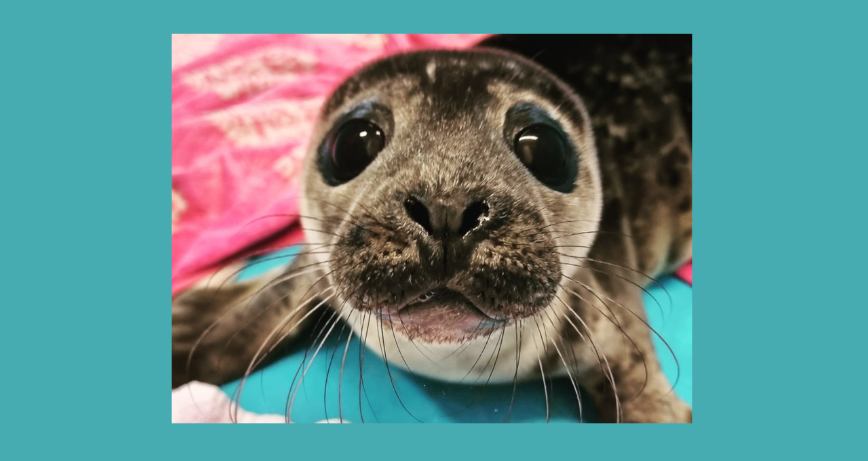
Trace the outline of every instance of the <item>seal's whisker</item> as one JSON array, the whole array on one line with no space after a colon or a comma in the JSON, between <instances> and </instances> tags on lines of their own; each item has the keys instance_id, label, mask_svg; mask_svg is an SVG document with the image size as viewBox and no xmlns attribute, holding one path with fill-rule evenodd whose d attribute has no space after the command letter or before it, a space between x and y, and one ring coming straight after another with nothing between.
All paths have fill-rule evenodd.
<instances>
[{"instance_id":1,"label":"seal's whisker","mask_svg":"<svg viewBox=\"0 0 868 461\"><path fill-rule=\"evenodd\" d=\"M303 299L311 289L336 271L338 269L335 269L325 274L312 283L304 293L300 299ZM316 322L312 329L314 332L318 328L321 321L322 321L322 317L319 317ZM341 290L336 289L335 294L337 299L341 299L340 298L342 294ZM340 308L341 310L346 302L346 300L341 304Z\"/></svg>"},{"instance_id":2,"label":"seal's whisker","mask_svg":"<svg viewBox=\"0 0 868 461\"><path fill-rule=\"evenodd\" d=\"M330 377L330 372L340 343L340 339L349 323L348 321L350 317L355 311L351 311L347 316L347 319L341 323L342 325L337 337L337 340L331 354L325 374L324 390L323 397L323 407L326 421L329 421L328 410L328 384ZM339 415L340 413L340 403L341 381L342 380L339 376L338 391L339 397L338 401L339 405ZM347 347L348 349L350 339L352 338L352 330L349 331L347 342ZM340 371L340 376L342 376L343 370L343 362ZM344 361L346 357L344 354Z\"/></svg>"},{"instance_id":3,"label":"seal's whisker","mask_svg":"<svg viewBox=\"0 0 868 461\"><path fill-rule=\"evenodd\" d=\"M364 423L364 417L362 401L363 387L363 358L364 342L366 339L365 327L368 321L369 312L360 311L357 319L360 323L358 330L358 337L359 337L357 353L358 353L359 372L358 395L358 405L360 420L360 422Z\"/></svg>"},{"instance_id":4,"label":"seal's whisker","mask_svg":"<svg viewBox=\"0 0 868 461\"><path fill-rule=\"evenodd\" d=\"M409 371L413 374L413 370L407 362L402 352L401 352L399 343L395 333L394 325L390 322L389 330L391 331L393 339L395 343L396 348L403 362ZM380 322L382 328L383 327L383 322Z\"/></svg>"},{"instance_id":5,"label":"seal's whisker","mask_svg":"<svg viewBox=\"0 0 868 461\"><path fill-rule=\"evenodd\" d=\"M220 369L220 361L224 355L228 346L239 334L253 323L256 319L279 303L290 295L289 294L277 300L247 321L244 325L229 337L223 347L218 359L217 368ZM280 335L269 348L263 356L261 360L254 363L253 368L258 367L261 362L265 360L265 357L269 354L293 332L293 329L303 322L308 316L304 316L297 322L291 325L287 322L280 330L281 331L288 326L288 330ZM327 287L306 300L300 305L297 304L291 311L293 315L299 312L304 305L315 299L319 296L332 289L331 287Z\"/></svg>"},{"instance_id":6,"label":"seal's whisker","mask_svg":"<svg viewBox=\"0 0 868 461\"><path fill-rule=\"evenodd\" d=\"M515 371L512 382L513 382L513 389L509 408L504 422L508 422L512 413L515 401L518 377L521 355L521 335L522 337L521 328L521 322L520 320L515 323L516 336L515 359Z\"/></svg>"},{"instance_id":7,"label":"seal's whisker","mask_svg":"<svg viewBox=\"0 0 868 461\"><path fill-rule=\"evenodd\" d=\"M445 356L440 359L439 362L448 359L448 358L459 354L468 348L473 342L469 341L464 341L464 344L463 344ZM476 333L480 330L485 320L479 322L472 332L467 336L474 337Z\"/></svg>"},{"instance_id":8,"label":"seal's whisker","mask_svg":"<svg viewBox=\"0 0 868 461\"><path fill-rule=\"evenodd\" d=\"M558 233L571 232L566 234L554 238L561 239L573 236L581 235L594 234L601 234L612 235L622 237L629 239L633 239L632 235L623 232L608 230L598 229L596 230L584 230L576 232L572 232L568 231L569 230L554 231L551 233Z\"/></svg>"},{"instance_id":9,"label":"seal's whisker","mask_svg":"<svg viewBox=\"0 0 868 461\"><path fill-rule=\"evenodd\" d=\"M457 382L462 383L476 367L483 355L495 330L493 329L489 331L482 349L473 364L469 368L466 374ZM484 367L480 374L484 371L485 367Z\"/></svg>"},{"instance_id":10,"label":"seal's whisker","mask_svg":"<svg viewBox=\"0 0 868 461\"><path fill-rule=\"evenodd\" d=\"M308 356L312 348L320 338L328 325L334 318L336 322L341 320L340 314L342 314L347 301L345 299L337 309L332 309L333 313L326 321L322 328L321 328L309 347L305 349L304 355L290 385L290 391L292 390L304 366L307 362ZM289 411L291 410L290 405L290 394L287 395L286 410L286 416L288 420L290 418ZM313 331L316 331L320 321L322 321L323 316L321 316L317 323L313 328ZM327 371L325 382L327 387L329 376L329 371ZM343 324L341 331L343 331L348 322L342 322ZM331 364L330 360L328 368L330 370ZM334 352L332 353L332 360L334 356Z\"/></svg>"},{"instance_id":11,"label":"seal's whisker","mask_svg":"<svg viewBox=\"0 0 868 461\"><path fill-rule=\"evenodd\" d=\"M244 309L249 308L250 303L263 292L281 283L283 283L293 279L298 275L303 275L318 272L324 270L321 266L327 265L333 262L331 259L326 261L318 262L303 266L291 272L282 274L278 276L266 283L255 292L248 301ZM313 270L302 273L298 273L297 271L313 266Z\"/></svg>"},{"instance_id":12,"label":"seal's whisker","mask_svg":"<svg viewBox=\"0 0 868 461\"><path fill-rule=\"evenodd\" d=\"M607 304L594 293L592 292L599 301L605 306L609 313L608 315L605 313L592 303L582 297L569 288L559 283L558 286L567 292L575 296L585 303L596 310L614 325L625 335L626 335L620 322L615 314ZM570 277L562 274L563 277L575 283L579 284L581 283Z\"/></svg>"},{"instance_id":13,"label":"seal's whisker","mask_svg":"<svg viewBox=\"0 0 868 461\"><path fill-rule=\"evenodd\" d=\"M339 311L332 308L330 316L328 315L322 328L318 328L320 323L317 323L312 330L311 336L313 337L310 346L307 347L294 377L290 384L290 391L294 388L297 380L304 369L309 357L311 351L323 335L332 321L339 319ZM320 321L327 316L323 315L320 315ZM315 331L316 333L315 337L312 336Z\"/></svg>"},{"instance_id":14,"label":"seal's whisker","mask_svg":"<svg viewBox=\"0 0 868 461\"><path fill-rule=\"evenodd\" d=\"M285 299L291 296L293 293L287 293L273 302L256 314L251 317L245 324L229 337L223 347L224 352L230 343L244 330L256 320L275 306L280 304ZM294 312L298 310L299 306L302 302L306 303L330 289L330 287L325 288L317 294L308 299L304 300L307 295L312 288L329 275L329 272L313 282L300 298L298 303L293 308ZM287 333L281 336L277 343L282 342L292 331L291 327ZM259 296L262 290L259 290L254 296ZM218 370L220 361L218 358ZM219 354L222 359L223 353ZM269 354L273 348L268 351ZM252 302L252 299L247 303Z\"/></svg>"},{"instance_id":15,"label":"seal's whisker","mask_svg":"<svg viewBox=\"0 0 868 461\"><path fill-rule=\"evenodd\" d=\"M617 393L614 376L606 358L600 351L589 329L580 315L576 312L565 302L558 296L555 297L567 308L567 312L573 314L583 326L588 336L583 335L576 324L572 322L568 314L563 318L571 325L582 340L590 343L600 366L602 374L609 382L613 390L616 406L616 421L620 420L621 407L619 398Z\"/></svg>"},{"instance_id":16,"label":"seal's whisker","mask_svg":"<svg viewBox=\"0 0 868 461\"><path fill-rule=\"evenodd\" d=\"M288 423L290 420L290 410L291 412L290 403L291 391L296 385L307 361L313 348L324 333L330 322L338 317L339 313L337 310L331 309L332 312L321 329L314 327L313 330L314 332L318 331L310 346L305 348L301 363L297 369L290 384L285 403L285 415ZM320 315L320 321L324 315Z\"/></svg>"},{"instance_id":17,"label":"seal's whisker","mask_svg":"<svg viewBox=\"0 0 868 461\"><path fill-rule=\"evenodd\" d=\"M309 363L302 374L298 384L292 392L290 399L289 407L287 411L289 417L290 417L295 398L299 389L302 385L304 379L307 373L314 362L316 357L330 334L333 330L335 326L339 323L340 319L339 318L334 321L327 331L314 352Z\"/></svg>"},{"instance_id":18,"label":"seal's whisker","mask_svg":"<svg viewBox=\"0 0 868 461\"><path fill-rule=\"evenodd\" d=\"M546 409L546 422L547 424L550 420L549 390L546 381L546 376L541 358L544 353L541 349L534 338L534 344L537 351L537 362L538 362L543 384ZM547 346L543 338L542 330L541 330L537 321L537 316L531 318L533 318L535 326L539 335L539 339L543 346L544 351L547 351Z\"/></svg>"},{"instance_id":19,"label":"seal's whisker","mask_svg":"<svg viewBox=\"0 0 868 461\"><path fill-rule=\"evenodd\" d=\"M590 261L590 262L615 267L635 273L649 280L653 284L660 288L668 296L670 311L673 304L670 292L666 288L659 280L643 272L626 266L598 260L586 256L580 257L561 253L557 253L564 256L571 257L575 259ZM618 277L633 284L638 287L643 288L638 284L626 278L611 273L598 270L598 272ZM646 290L642 290L656 301L661 310L662 306L652 294Z\"/></svg>"},{"instance_id":20,"label":"seal's whisker","mask_svg":"<svg viewBox=\"0 0 868 461\"><path fill-rule=\"evenodd\" d=\"M616 409L616 422L620 422L621 418L622 408L620 398L618 394L616 382L615 378L607 357L606 354L600 354L597 358L601 357L608 372L607 376L611 384L614 396ZM593 334L588 326L581 317L574 311L570 311L583 326L592 344L595 342ZM595 345L595 351L599 350Z\"/></svg>"},{"instance_id":21,"label":"seal's whisker","mask_svg":"<svg viewBox=\"0 0 868 461\"><path fill-rule=\"evenodd\" d=\"M572 263L563 262L562 264L579 268L587 269L591 271L620 279L636 287L653 299L657 305L658 309L660 310L661 316L665 316L662 305L656 297L645 288L638 284L620 275L611 273L607 271L583 265ZM670 308L672 304L670 301ZM582 258L575 258L578 259Z\"/></svg>"},{"instance_id":22,"label":"seal's whisker","mask_svg":"<svg viewBox=\"0 0 868 461\"><path fill-rule=\"evenodd\" d=\"M232 418L233 422L237 422L237 416L244 385L251 372L258 362L256 362L265 347L274 335L284 327L286 323L292 319L296 310L294 310L272 330L257 350L237 388L233 395L235 403L234 411L232 413ZM334 295L330 295L307 313L300 321L302 321L314 312Z\"/></svg>"},{"instance_id":23,"label":"seal's whisker","mask_svg":"<svg viewBox=\"0 0 868 461\"><path fill-rule=\"evenodd\" d=\"M389 364L388 355L386 351L385 338L385 334L383 330L383 322L376 322L379 324L378 335L378 339L389 379L394 393L403 409L415 420L421 423L422 421L411 412L401 398L394 381L394 378L391 372L391 368Z\"/></svg>"},{"instance_id":24,"label":"seal's whisker","mask_svg":"<svg viewBox=\"0 0 868 461\"><path fill-rule=\"evenodd\" d=\"M544 389L545 402L546 410L546 423L549 423L551 415L550 409L549 398L549 392L548 387L546 381L546 377L542 362L539 355L537 359L539 366L541 375Z\"/></svg>"},{"instance_id":25,"label":"seal's whisker","mask_svg":"<svg viewBox=\"0 0 868 461\"><path fill-rule=\"evenodd\" d=\"M556 338L566 350L566 347L560 337L552 338L550 340L567 372L568 377L575 393L579 412L579 421L583 423L583 410L580 391L574 376L573 371L579 372L573 369L575 365L575 361L568 365L555 340ZM548 312L544 311L546 316L553 328L555 328L555 323L548 314ZM572 356L575 359L575 355Z\"/></svg>"},{"instance_id":26,"label":"seal's whisker","mask_svg":"<svg viewBox=\"0 0 868 461\"><path fill-rule=\"evenodd\" d=\"M225 311L207 327L201 333L191 347L186 360L186 375L190 377L192 361L196 351L204 339L215 327L223 321L226 320L241 303L238 303ZM299 270L294 271L286 276L286 280L320 270L318 267L307 271L300 272L300 267ZM241 301L248 298L252 299L259 295L259 291L242 299ZM269 309L264 309L263 312L267 311ZM246 306L249 306L249 300Z\"/></svg>"},{"instance_id":27,"label":"seal's whisker","mask_svg":"<svg viewBox=\"0 0 868 461\"><path fill-rule=\"evenodd\" d=\"M591 223L596 226L600 222L596 220L588 220L580 219L578 220L573 220L557 222L553 223L540 227L535 227L527 229L539 232L543 231L551 227L566 224L580 222L586 222Z\"/></svg>"},{"instance_id":28,"label":"seal's whisker","mask_svg":"<svg viewBox=\"0 0 868 461\"><path fill-rule=\"evenodd\" d=\"M621 304L613 300L612 300L615 304L623 309L636 318L663 343L675 362L676 366L676 378L670 389L670 393L677 384L680 378L681 368L677 357L673 349L657 330L650 325L646 320L632 310ZM596 296L595 290L580 283L584 288ZM640 350L639 352L642 356L644 365L644 362L645 357ZM634 344L638 351L638 346Z\"/></svg>"},{"instance_id":29,"label":"seal's whisker","mask_svg":"<svg viewBox=\"0 0 868 461\"><path fill-rule=\"evenodd\" d=\"M367 344L367 335L370 328L370 321L372 317L369 311L364 313L364 320L362 323L360 336L359 349L359 396L358 400L361 422L365 423L362 401L362 397L363 393L368 402L369 406L373 409L368 398L364 382L363 366L366 349L365 344Z\"/></svg>"},{"instance_id":30,"label":"seal's whisker","mask_svg":"<svg viewBox=\"0 0 868 461\"><path fill-rule=\"evenodd\" d=\"M235 280L237 276L245 270L257 266L257 265L288 258L294 258L302 256L310 253L303 252L298 255L277 255L260 258L254 261L247 261L238 269L225 276L220 275L223 280L216 288L216 290L222 289L225 285L225 284ZM223 271L217 270L219 271L214 271L203 285L207 289L211 289L214 277L215 277ZM250 255L249 257L257 257L274 250L275 249L270 249L264 253Z\"/></svg>"},{"instance_id":31,"label":"seal's whisker","mask_svg":"<svg viewBox=\"0 0 868 461\"><path fill-rule=\"evenodd\" d=\"M344 421L343 417L342 396L342 391L343 375L347 356L350 344L353 337L353 330L352 327L349 331L347 341L344 349L339 375L338 402L339 420L342 424ZM361 316L359 313L356 318L353 324L355 327L355 321L358 321ZM347 322L352 314L352 312L347 316Z\"/></svg>"},{"instance_id":32,"label":"seal's whisker","mask_svg":"<svg viewBox=\"0 0 868 461\"><path fill-rule=\"evenodd\" d=\"M570 353L570 365L577 374L579 370L578 359L575 354L575 350L572 348L567 348L562 337L562 333L558 332L558 335L553 338L560 342L565 351ZM542 312L546 317L551 325L554 331L558 331L559 329L554 320L550 316L548 310ZM556 311L552 314L557 318L563 319Z\"/></svg>"},{"instance_id":33,"label":"seal's whisker","mask_svg":"<svg viewBox=\"0 0 868 461\"><path fill-rule=\"evenodd\" d=\"M496 349L489 358L479 375L474 382L475 383L479 380L493 358L494 362L484 385L484 390L489 384L491 379L496 368L506 332L507 324L501 327L501 335L500 335Z\"/></svg>"},{"instance_id":34,"label":"seal's whisker","mask_svg":"<svg viewBox=\"0 0 868 461\"><path fill-rule=\"evenodd\" d=\"M613 318L610 318L592 303L586 300L571 289L561 286L564 290L580 299L586 304L592 307L609 320L612 324L616 326L621 333L623 338L625 338L631 343L633 348L641 356L644 370L644 380L642 386L635 396L630 399L631 400L635 398L643 392L648 382L649 376L649 372L644 353L630 335L626 332L609 306L591 287L570 278L571 281L580 285L588 291L598 300L606 306ZM626 309L623 305L612 299L607 297L610 301L623 308Z\"/></svg>"}]
</instances>

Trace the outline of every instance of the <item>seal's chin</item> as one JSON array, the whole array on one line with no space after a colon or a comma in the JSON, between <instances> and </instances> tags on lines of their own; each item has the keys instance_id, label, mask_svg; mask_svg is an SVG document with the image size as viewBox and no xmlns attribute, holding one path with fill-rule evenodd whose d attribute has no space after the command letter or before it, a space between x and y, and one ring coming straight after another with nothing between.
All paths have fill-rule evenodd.
<instances>
[{"instance_id":1,"label":"seal's chin","mask_svg":"<svg viewBox=\"0 0 868 461\"><path fill-rule=\"evenodd\" d=\"M377 315L385 322L390 324L396 332L402 333L410 338L434 343L461 342L483 335L487 335L508 323L507 319L492 318L479 309L468 299L460 293L444 288L440 288L428 292L401 307L376 311Z\"/></svg>"}]
</instances>

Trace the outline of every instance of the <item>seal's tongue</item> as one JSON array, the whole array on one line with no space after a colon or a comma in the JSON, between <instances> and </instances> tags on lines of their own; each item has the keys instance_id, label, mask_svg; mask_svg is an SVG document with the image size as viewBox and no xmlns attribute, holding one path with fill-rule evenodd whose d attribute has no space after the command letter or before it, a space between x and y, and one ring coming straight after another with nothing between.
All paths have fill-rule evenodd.
<instances>
[{"instance_id":1,"label":"seal's tongue","mask_svg":"<svg viewBox=\"0 0 868 461\"><path fill-rule=\"evenodd\" d=\"M467 335L503 325L504 322L489 318L474 306L466 297L454 291L444 288L429 291L405 306L395 315L391 316L392 321L399 321L407 332L412 334L442 341L458 341Z\"/></svg>"}]
</instances>

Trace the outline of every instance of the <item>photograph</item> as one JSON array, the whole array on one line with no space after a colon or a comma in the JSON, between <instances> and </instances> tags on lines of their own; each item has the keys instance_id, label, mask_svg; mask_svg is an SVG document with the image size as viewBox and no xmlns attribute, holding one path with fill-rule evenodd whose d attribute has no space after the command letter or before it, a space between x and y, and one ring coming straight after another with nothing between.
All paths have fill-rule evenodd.
<instances>
[{"instance_id":1,"label":"photograph","mask_svg":"<svg viewBox=\"0 0 868 461\"><path fill-rule=\"evenodd\" d=\"M172 210L171 421L177 423L693 423L692 34L357 34L295 35L174 34L171 38L172 90Z\"/></svg>"}]
</instances>

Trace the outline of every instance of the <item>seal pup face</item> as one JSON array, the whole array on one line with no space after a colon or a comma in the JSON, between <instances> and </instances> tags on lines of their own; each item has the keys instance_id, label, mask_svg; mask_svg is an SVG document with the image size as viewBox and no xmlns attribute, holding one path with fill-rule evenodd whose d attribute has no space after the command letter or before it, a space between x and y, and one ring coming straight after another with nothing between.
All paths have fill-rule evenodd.
<instances>
[{"instance_id":1,"label":"seal pup face","mask_svg":"<svg viewBox=\"0 0 868 461\"><path fill-rule=\"evenodd\" d=\"M501 350L525 348L520 329L559 331L564 307L558 299L562 274L575 268L573 257L585 256L596 232L602 205L600 178L589 119L579 98L547 71L518 56L492 50L414 52L379 60L356 73L338 88L324 106L305 166L302 205L303 222L309 242L321 245L315 257L328 266L327 277L338 294L335 307L366 343L380 342L371 349L384 355L400 353L409 368L418 345L446 353L459 365L421 372L446 379L463 376L493 335L500 335ZM503 372L512 380L514 366Z\"/></svg>"}]
</instances>

